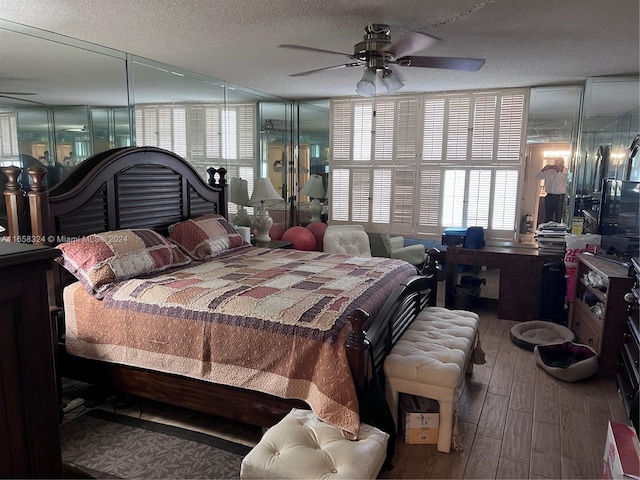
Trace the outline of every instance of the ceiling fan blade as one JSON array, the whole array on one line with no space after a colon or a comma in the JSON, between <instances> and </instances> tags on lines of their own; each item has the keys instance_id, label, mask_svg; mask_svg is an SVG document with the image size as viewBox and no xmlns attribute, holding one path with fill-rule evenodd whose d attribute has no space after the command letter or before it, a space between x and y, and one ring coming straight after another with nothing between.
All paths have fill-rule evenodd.
<instances>
[{"instance_id":1,"label":"ceiling fan blade","mask_svg":"<svg viewBox=\"0 0 640 480\"><path fill-rule=\"evenodd\" d=\"M344 53L342 52L338 52L322 49L317 48L291 44L282 44L278 47L283 48L301 50L317 52L321 53L325 53L341 55L345 56L349 58L356 58L351 54Z\"/></svg>"},{"instance_id":2,"label":"ceiling fan blade","mask_svg":"<svg viewBox=\"0 0 640 480\"><path fill-rule=\"evenodd\" d=\"M25 92L8 92L0 91L0 95L37 95L37 93Z\"/></svg>"},{"instance_id":3,"label":"ceiling fan blade","mask_svg":"<svg viewBox=\"0 0 640 480\"><path fill-rule=\"evenodd\" d=\"M0 94L0 98L5 98L13 100L20 102L24 102L31 103L39 105L46 105L43 103L39 102L11 96L11 95Z\"/></svg>"},{"instance_id":4,"label":"ceiling fan blade","mask_svg":"<svg viewBox=\"0 0 640 480\"><path fill-rule=\"evenodd\" d=\"M448 69L466 71L477 71L484 65L485 59L450 57L409 56L397 59L395 63L402 66Z\"/></svg>"},{"instance_id":5,"label":"ceiling fan blade","mask_svg":"<svg viewBox=\"0 0 640 480\"><path fill-rule=\"evenodd\" d=\"M289 75L290 77L305 76L313 74L322 71L342 68L345 67L352 67L361 66L361 63L357 62L352 63L344 64L334 66L326 67L321 68L312 70Z\"/></svg>"},{"instance_id":6,"label":"ceiling fan blade","mask_svg":"<svg viewBox=\"0 0 640 480\"><path fill-rule=\"evenodd\" d=\"M382 49L384 52L392 54L396 59L407 56L427 48L441 40L437 38L424 33L416 32L411 32L411 33L395 41L393 41Z\"/></svg>"}]
</instances>

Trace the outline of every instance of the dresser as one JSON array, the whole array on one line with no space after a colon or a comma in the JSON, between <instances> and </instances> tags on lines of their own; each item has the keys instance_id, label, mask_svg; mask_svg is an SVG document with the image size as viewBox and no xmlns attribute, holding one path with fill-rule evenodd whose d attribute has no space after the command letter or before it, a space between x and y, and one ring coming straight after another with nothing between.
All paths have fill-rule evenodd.
<instances>
[{"instance_id":1,"label":"dresser","mask_svg":"<svg viewBox=\"0 0 640 480\"><path fill-rule=\"evenodd\" d=\"M57 389L54 364L52 331L50 321L46 271L50 268L52 259L60 253L55 249L27 244L0 242L0 382L0 478L61 478L62 468L58 423L59 418Z\"/></svg>"},{"instance_id":2,"label":"dresser","mask_svg":"<svg viewBox=\"0 0 640 480\"><path fill-rule=\"evenodd\" d=\"M640 278L640 258L632 258L632 264L634 283L632 289L625 296L628 306L625 331L623 335L624 340L619 357L617 380L618 388L622 397L629 419L633 424L637 432L640 432L639 418L640 402L639 386L640 382Z\"/></svg>"},{"instance_id":3,"label":"dresser","mask_svg":"<svg viewBox=\"0 0 640 480\"><path fill-rule=\"evenodd\" d=\"M577 341L593 348L599 354L599 372L602 377L614 379L616 375L619 353L623 343L627 319L627 303L624 296L631 290L633 279L629 275L629 267L611 258L581 252L578 257L576 292L569 325L577 337Z\"/></svg>"}]
</instances>

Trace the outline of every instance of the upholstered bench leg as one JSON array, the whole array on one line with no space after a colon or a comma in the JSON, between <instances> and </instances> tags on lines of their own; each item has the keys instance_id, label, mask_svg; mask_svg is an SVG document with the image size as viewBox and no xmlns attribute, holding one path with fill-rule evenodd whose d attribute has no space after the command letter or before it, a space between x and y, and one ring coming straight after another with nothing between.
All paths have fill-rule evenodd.
<instances>
[{"instance_id":1,"label":"upholstered bench leg","mask_svg":"<svg viewBox=\"0 0 640 480\"><path fill-rule=\"evenodd\" d=\"M396 426L396 432L398 428L398 421L399 399L399 392L393 390L391 386L387 384L385 390L385 395L388 406L391 411L394 423Z\"/></svg>"},{"instance_id":2,"label":"upholstered bench leg","mask_svg":"<svg viewBox=\"0 0 640 480\"><path fill-rule=\"evenodd\" d=\"M440 417L438 438L437 447L437 451L448 453L450 452L452 439L454 415L453 402L441 400L439 403Z\"/></svg>"}]
</instances>

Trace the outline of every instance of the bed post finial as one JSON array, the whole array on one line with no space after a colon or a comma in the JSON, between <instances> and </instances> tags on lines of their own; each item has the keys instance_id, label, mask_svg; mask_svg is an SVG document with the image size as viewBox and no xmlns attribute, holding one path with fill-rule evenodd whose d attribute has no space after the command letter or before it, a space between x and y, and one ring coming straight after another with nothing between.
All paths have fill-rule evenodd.
<instances>
[{"instance_id":1,"label":"bed post finial","mask_svg":"<svg viewBox=\"0 0 640 480\"><path fill-rule=\"evenodd\" d=\"M364 392L372 378L373 369L369 349L370 343L366 336L363 326L369 318L369 314L358 307L355 311L349 313L347 317L351 324L352 328L346 343L347 355L354 380L357 389Z\"/></svg>"},{"instance_id":2,"label":"bed post finial","mask_svg":"<svg viewBox=\"0 0 640 480\"><path fill-rule=\"evenodd\" d=\"M19 167L12 165L1 169L8 179L4 193L7 215L7 223L8 237L11 241L15 241L16 237L22 234L26 234L27 220L27 213L24 200L25 193L18 179L22 171Z\"/></svg>"},{"instance_id":3,"label":"bed post finial","mask_svg":"<svg viewBox=\"0 0 640 480\"><path fill-rule=\"evenodd\" d=\"M31 233L35 244L44 244L43 240L45 235L44 226L43 206L45 205L44 198L47 194L46 189L43 183L43 178L47 170L43 167L29 167L27 172L31 180L31 188L27 195L29 203L29 209L31 220Z\"/></svg>"},{"instance_id":4,"label":"bed post finial","mask_svg":"<svg viewBox=\"0 0 640 480\"><path fill-rule=\"evenodd\" d=\"M225 177L227 172L226 168L223 167L219 168L210 167L206 170L209 176L208 180L209 186L226 186L227 182ZM216 173L219 176L216 179Z\"/></svg>"}]
</instances>

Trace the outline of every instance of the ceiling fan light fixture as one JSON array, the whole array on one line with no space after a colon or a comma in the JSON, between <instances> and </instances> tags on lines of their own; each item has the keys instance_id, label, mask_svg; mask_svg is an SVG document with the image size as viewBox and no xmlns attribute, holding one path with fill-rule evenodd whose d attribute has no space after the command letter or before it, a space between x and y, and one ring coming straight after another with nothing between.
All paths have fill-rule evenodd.
<instances>
[{"instance_id":1,"label":"ceiling fan light fixture","mask_svg":"<svg viewBox=\"0 0 640 480\"><path fill-rule=\"evenodd\" d=\"M362 96L369 97L375 95L375 89L376 71L372 69L366 68L362 78L357 84L356 92Z\"/></svg>"},{"instance_id":2,"label":"ceiling fan light fixture","mask_svg":"<svg viewBox=\"0 0 640 480\"><path fill-rule=\"evenodd\" d=\"M393 94L404 86L404 84L391 69L384 69L382 76L382 81L386 88L389 94Z\"/></svg>"}]
</instances>

